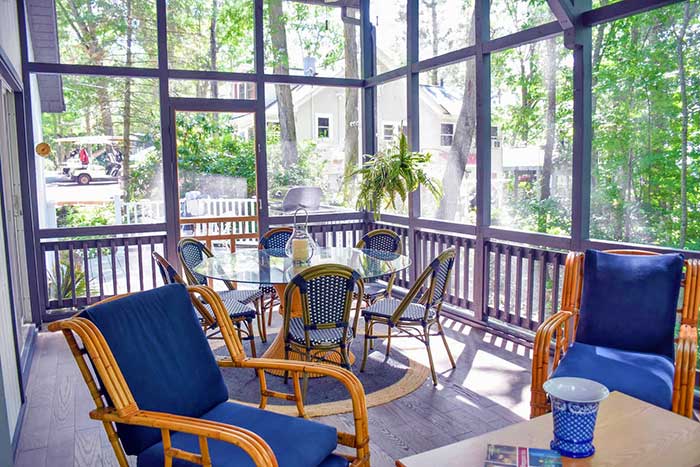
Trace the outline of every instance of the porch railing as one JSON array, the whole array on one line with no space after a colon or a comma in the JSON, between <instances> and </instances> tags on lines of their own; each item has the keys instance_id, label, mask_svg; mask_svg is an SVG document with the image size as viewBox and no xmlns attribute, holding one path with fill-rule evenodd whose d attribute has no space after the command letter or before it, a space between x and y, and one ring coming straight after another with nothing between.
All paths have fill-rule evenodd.
<instances>
[{"instance_id":1,"label":"porch railing","mask_svg":"<svg viewBox=\"0 0 700 467\"><path fill-rule=\"evenodd\" d=\"M166 235L162 233L148 234L105 238L50 239L40 242L41 260L39 264L40 273L44 280L41 287L45 310L75 309L89 305L112 295L145 290L163 285L151 255L154 250L164 255L166 240Z\"/></svg>"}]
</instances>

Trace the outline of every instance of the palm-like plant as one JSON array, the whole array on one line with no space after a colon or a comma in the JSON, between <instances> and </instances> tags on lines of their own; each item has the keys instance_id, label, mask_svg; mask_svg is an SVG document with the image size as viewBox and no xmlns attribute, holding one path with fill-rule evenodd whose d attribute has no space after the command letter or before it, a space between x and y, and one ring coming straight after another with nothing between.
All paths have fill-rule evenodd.
<instances>
[{"instance_id":1,"label":"palm-like plant","mask_svg":"<svg viewBox=\"0 0 700 467\"><path fill-rule=\"evenodd\" d=\"M428 176L424 168L431 158L431 153L410 152L405 134L401 132L397 142L385 150L373 156L360 168L353 172L352 176L360 175L361 179L357 201L357 209L362 210L373 210L375 220L379 220L382 207L386 208L391 207L395 209L397 200L406 201L408 194L417 189L422 185L438 200L442 198L442 191L438 182Z\"/></svg>"}]
</instances>

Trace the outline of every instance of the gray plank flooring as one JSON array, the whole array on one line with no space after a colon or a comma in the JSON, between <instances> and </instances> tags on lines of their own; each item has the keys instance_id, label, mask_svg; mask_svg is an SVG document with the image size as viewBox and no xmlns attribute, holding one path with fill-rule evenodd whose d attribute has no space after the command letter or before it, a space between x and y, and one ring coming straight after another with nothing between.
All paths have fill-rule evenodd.
<instances>
[{"instance_id":1,"label":"gray plank flooring","mask_svg":"<svg viewBox=\"0 0 700 467\"><path fill-rule=\"evenodd\" d=\"M439 376L439 385L434 387L429 379L415 392L387 404L369 409L369 420L372 463L373 467L394 467L394 460L494 430L525 419L528 415L531 352L528 348L457 322L445 319L444 324L449 337L450 346L457 362L457 368L452 371L439 339L434 342L435 361ZM42 332L38 336L27 391L27 405L15 463L16 467L67 467L118 466L101 424L90 419L87 414L94 406L62 335ZM391 352L400 351L427 366L427 357L420 343L412 339L394 339ZM352 431L352 419L348 413L318 419L345 431Z\"/></svg>"}]
</instances>

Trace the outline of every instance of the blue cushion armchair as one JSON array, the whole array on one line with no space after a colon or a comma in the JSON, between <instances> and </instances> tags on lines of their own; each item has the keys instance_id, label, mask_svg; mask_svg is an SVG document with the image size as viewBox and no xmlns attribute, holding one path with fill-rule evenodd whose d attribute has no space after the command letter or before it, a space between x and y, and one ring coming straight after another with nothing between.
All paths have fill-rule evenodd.
<instances>
[{"instance_id":1,"label":"blue cushion armchair","mask_svg":"<svg viewBox=\"0 0 700 467\"><path fill-rule=\"evenodd\" d=\"M533 356L531 398L531 417L549 412L549 405L542 385L548 378L570 376L588 378L602 383L612 391L619 391L655 405L691 418L695 377L697 342L697 314L700 296L700 261L684 260L681 254L660 254L635 250L613 250L605 252L589 250L584 254L572 252L567 256L561 310L547 319L537 331ZM679 294L682 289L682 307L678 310Z\"/></svg>"},{"instance_id":2,"label":"blue cushion armchair","mask_svg":"<svg viewBox=\"0 0 700 467\"><path fill-rule=\"evenodd\" d=\"M168 465L179 467L195 465L224 467L263 466L309 467L370 466L365 399L361 383L348 371L325 364L247 358L219 295L206 286L186 287L180 284L173 284L149 291L110 299L87 309L72 318L50 324L49 330L63 332L96 405L89 417L102 422L120 466L128 467L127 455L136 456L138 467L147 467ZM299 378L309 370L338 379L350 391L356 423L356 433L338 433L335 428L305 419L276 414L263 410L270 396L296 401L301 416L304 410L299 387ZM261 400L259 409L230 401L219 367L254 368L260 378ZM222 326L222 333L231 357L216 361L202 330L192 304L192 300L204 300L209 303ZM268 368L289 371L295 381L295 394L282 394L266 390L264 371ZM355 454L346 457L334 453L339 443L353 447Z\"/></svg>"}]
</instances>

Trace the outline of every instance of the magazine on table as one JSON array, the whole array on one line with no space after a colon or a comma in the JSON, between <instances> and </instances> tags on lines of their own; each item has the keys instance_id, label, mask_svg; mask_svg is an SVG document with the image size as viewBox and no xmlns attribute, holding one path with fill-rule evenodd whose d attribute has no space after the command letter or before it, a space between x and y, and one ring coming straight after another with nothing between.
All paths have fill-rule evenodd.
<instances>
[{"instance_id":1,"label":"magazine on table","mask_svg":"<svg viewBox=\"0 0 700 467\"><path fill-rule=\"evenodd\" d=\"M495 445L489 444L484 467L562 467L562 457L557 451L543 449L502 445Z\"/></svg>"}]
</instances>

